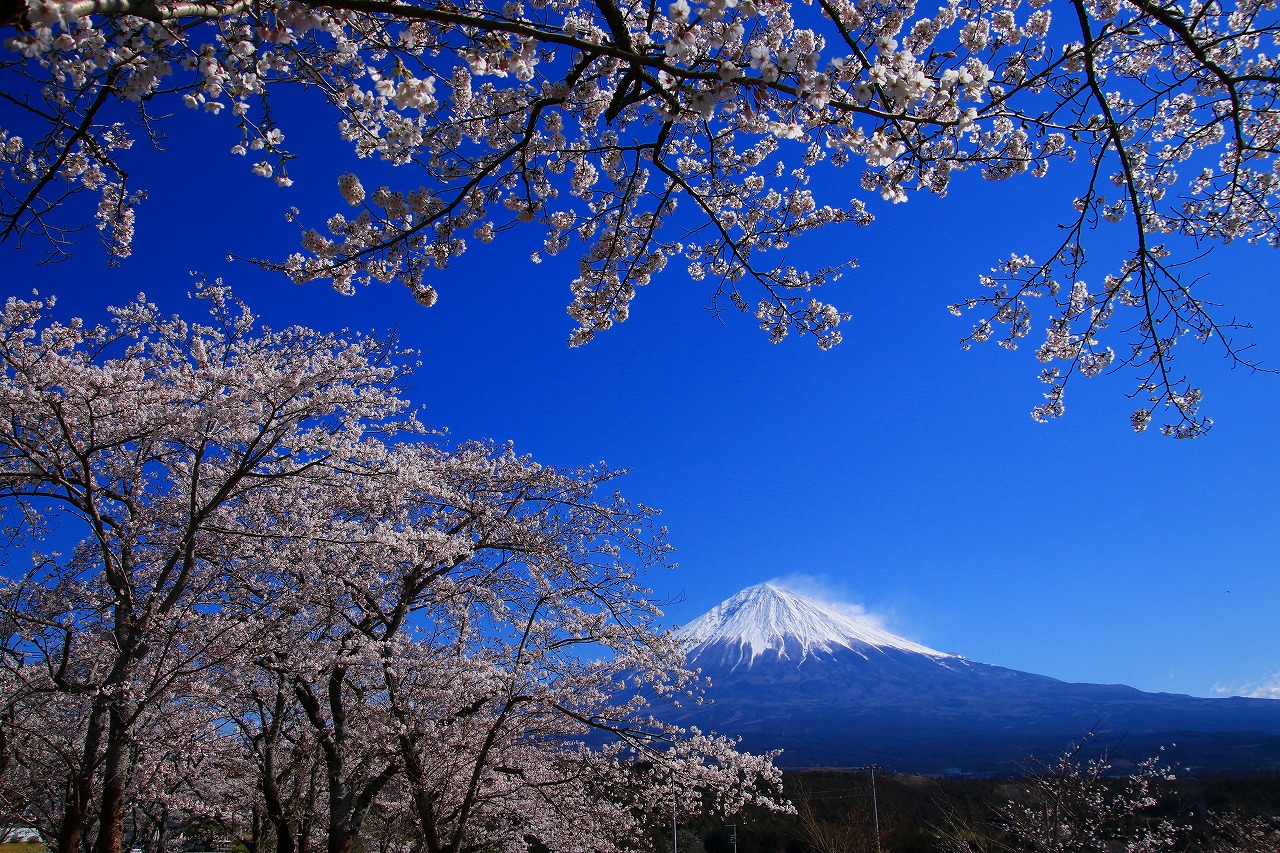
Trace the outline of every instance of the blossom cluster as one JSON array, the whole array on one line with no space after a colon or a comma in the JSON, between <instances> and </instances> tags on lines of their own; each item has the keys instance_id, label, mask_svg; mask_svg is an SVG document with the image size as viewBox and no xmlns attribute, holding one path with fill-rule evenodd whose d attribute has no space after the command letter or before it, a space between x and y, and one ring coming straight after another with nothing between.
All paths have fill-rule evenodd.
<instances>
[{"instance_id":1,"label":"blossom cluster","mask_svg":"<svg viewBox=\"0 0 1280 853\"><path fill-rule=\"evenodd\" d=\"M676 0L650 8L608 0L519 3L310 5L300 0L269 0L253 5L31 0L1 72L40 85L45 104L24 117L60 117L36 147L5 148L6 186L37 185L34 193L13 192L0 220L8 233L49 228L48 193L121 185L104 195L104 226L123 249L133 233L118 155L126 146L118 110L155 98L180 96L187 106L235 123L252 172L288 187L290 158L272 99L299 82L323 93L355 155L415 167L407 186L357 200L342 178L339 194L359 212L329 219L329 237L305 226L301 254L264 261L300 281L328 279L344 293L363 283L399 280L429 303L439 271L475 243L487 244L512 227L540 228L544 242L534 261L575 249L579 261L569 306L577 344L627 318L635 292L679 257L692 279L713 281L713 298L755 315L771 339L797 332L831 345L834 314L810 311L811 289L838 279L848 257L805 268L784 253L804 232L870 223L875 200L900 203L921 191L944 196L956 174L971 170L990 180L1046 175L1054 162L1094 161L1067 212L1066 237L1029 276L956 305L983 313L969 342L996 337L1011 348L1034 324L1054 330L1042 351L1067 364L1062 375L1097 373L1108 344L1073 346L1101 338L1117 309L1137 309L1116 364L1162 366L1182 332L1224 340L1182 278L1160 255L1165 237L1280 244L1277 84L1275 3L1247 0L1236 7L1155 5L1142 0L1081 3L1055 11L1056 0L946 0L932 10L909 1ZM1070 302L1091 230L1121 225L1133 248L1126 269L1105 274L1129 282L1080 313ZM1157 368L1159 405L1187 391ZM1031 298L1043 295L1052 306L1031 326ZM431 193L431 204L413 204L412 193Z\"/></svg>"}]
</instances>

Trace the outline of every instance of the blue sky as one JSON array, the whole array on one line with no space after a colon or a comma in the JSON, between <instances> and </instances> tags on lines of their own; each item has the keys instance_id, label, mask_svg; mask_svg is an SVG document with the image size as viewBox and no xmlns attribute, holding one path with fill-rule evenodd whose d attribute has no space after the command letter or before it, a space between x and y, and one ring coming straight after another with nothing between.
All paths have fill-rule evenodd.
<instances>
[{"instance_id":1,"label":"blue sky","mask_svg":"<svg viewBox=\"0 0 1280 853\"><path fill-rule=\"evenodd\" d=\"M904 206L871 205L878 222L797 245L808 258L862 262L824 297L854 314L839 348L821 354L808 338L771 346L749 317L712 315L706 284L692 283L676 264L638 295L629 320L582 349L569 350L568 286L575 269L572 256L529 264L530 234L477 249L434 279L441 301L424 310L397 284L341 298L322 283L299 288L225 255L281 257L297 249L298 228L283 221L290 204L313 226L343 207L332 179L347 167L322 116L285 122L296 185L287 191L249 173L249 161L224 153L238 140L228 119L182 114L168 124L170 152L130 164L152 196L139 210L135 257L110 271L91 231L84 232L70 262L40 267L38 247L3 246L5 294L57 293L61 312L95 318L141 291L168 310L193 316L191 271L225 279L269 323L384 331L395 324L404 343L424 353L414 397L429 423L449 428L454 437L509 439L544 462L565 465L598 461L634 469L621 486L628 497L662 508L681 568L651 577L673 624L687 622L739 589L768 579L800 577L800 585L878 613L887 627L934 648L1073 681L1124 682L1145 689L1205 695L1280 685L1280 453L1280 378L1229 370L1217 351L1184 345L1179 362L1200 379L1215 426L1207 438L1183 443L1130 431L1129 376L1105 377L1069 388L1066 418L1042 427L1027 415L1042 391L1030 346L1011 354L990 345L964 353L957 344L973 321L949 316L945 306L978 291L977 275L1011 251L1043 251L1070 197L1030 178L997 185L966 176L945 201L915 196ZM1230 314L1256 323L1257 357L1280 367L1280 315L1273 250L1233 245L1214 253L1206 293Z\"/></svg>"}]
</instances>

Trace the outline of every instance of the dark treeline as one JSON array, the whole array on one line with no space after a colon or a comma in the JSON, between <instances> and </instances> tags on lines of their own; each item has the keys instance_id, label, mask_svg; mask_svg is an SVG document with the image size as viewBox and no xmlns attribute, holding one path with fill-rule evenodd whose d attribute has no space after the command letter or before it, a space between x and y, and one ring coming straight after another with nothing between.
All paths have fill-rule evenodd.
<instances>
[{"instance_id":1,"label":"dark treeline","mask_svg":"<svg viewBox=\"0 0 1280 853\"><path fill-rule=\"evenodd\" d=\"M785 774L786 792L797 805L798 815L769 814L762 811L743 815L737 825L737 853L868 853L876 850L875 821L880 823L880 848L887 853L951 853L959 849L957 839L963 830L997 838L1002 830L1001 806L1027 798L1029 778L941 778L876 772L874 800L870 773L840 770L810 770ZM1253 850L1223 826L1223 820L1244 821L1263 819L1274 829L1280 816L1280 775L1175 779L1162 782L1153 793L1156 804L1142 811L1144 820L1167 820L1179 827L1177 849L1184 851ZM709 821L679 827L679 853L734 853L730 827ZM1102 786L1119 787L1126 781L1121 777L1102 780ZM657 849L670 848L669 827L664 843Z\"/></svg>"}]
</instances>

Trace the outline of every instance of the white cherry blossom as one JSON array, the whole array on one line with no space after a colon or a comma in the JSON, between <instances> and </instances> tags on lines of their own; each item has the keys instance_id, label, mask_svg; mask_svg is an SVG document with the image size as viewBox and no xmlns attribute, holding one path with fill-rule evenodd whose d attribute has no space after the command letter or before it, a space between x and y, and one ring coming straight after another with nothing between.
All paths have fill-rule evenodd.
<instances>
[{"instance_id":1,"label":"white cherry blossom","mask_svg":"<svg viewBox=\"0 0 1280 853\"><path fill-rule=\"evenodd\" d=\"M1273 1L1230 5L1126 0L948 0L929 6L912 2L676 0L650 8L613 2L418 4L372 0L319 7L296 1L184 3L135 0L30 0L9 22L0 85L33 95L7 101L0 115L0 236L49 240L55 254L69 247L62 197L84 191L99 199L93 221L113 258L129 255L142 190L127 182L138 110L159 123L167 101L236 122L243 135L233 152L260 151L247 168L287 187L285 128L271 105L302 84L323 95L340 133L357 155L415 167L396 174L410 207L367 204L358 177L342 176L338 195L359 210L351 220L330 218L325 244L306 236L300 251L262 260L298 282L327 281L344 294L374 282L399 281L428 303L451 260L475 245L499 244L509 227L539 228L546 256L574 252L580 263L570 287L571 344L581 344L628 317L636 291L675 260L721 304L750 314L765 301L768 337L833 337L806 309L812 289L838 280L842 264L809 269L784 252L807 231L870 223L876 204L905 202L917 191L942 195L964 171L992 181L1046 176L1055 162L1096 163L1062 199L1063 237L1032 267L980 277L979 291L955 307L978 312L968 344L990 339L1012 349L1034 330L1049 330L1045 352L1062 362L1049 414L1058 415L1069 378L1093 373L1106 352L1135 375L1145 411L1168 413L1170 435L1197 435L1206 427L1193 386L1170 364L1177 340L1214 341L1239 363L1250 363L1200 293L1207 285L1170 256L1191 244L1243 241L1280 246L1276 37L1280 24ZM1069 298L1096 228L1125 244L1126 259L1099 274L1125 282L1082 315L1072 312ZM794 188L818 174L812 208L793 207ZM800 173L773 168L796 145L803 146ZM299 215L304 235L316 232L324 211ZM423 186L433 195L429 209L413 205L412 194ZM1058 335L1081 340L1079 348L1057 346Z\"/></svg>"}]
</instances>

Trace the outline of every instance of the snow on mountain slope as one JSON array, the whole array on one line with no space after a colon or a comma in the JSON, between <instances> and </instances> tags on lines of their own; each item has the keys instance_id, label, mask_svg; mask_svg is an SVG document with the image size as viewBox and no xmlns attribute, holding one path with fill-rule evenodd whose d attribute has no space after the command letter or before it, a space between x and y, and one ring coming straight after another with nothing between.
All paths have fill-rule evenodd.
<instances>
[{"instance_id":1,"label":"snow on mountain slope","mask_svg":"<svg viewBox=\"0 0 1280 853\"><path fill-rule=\"evenodd\" d=\"M1167 744L1178 744L1175 760L1200 772L1280 773L1280 701L1263 699L1214 699L1147 693L1121 685L1075 684L938 652L775 586L764 584L740 592L683 628L688 663L709 680L704 703L663 709L662 719L740 737L747 750L785 749L784 766L853 766L875 762L902 772L935 772L957 767L976 772L1016 772L1028 755L1052 756L1090 730L1123 742L1130 756L1147 757Z\"/></svg>"},{"instance_id":2,"label":"snow on mountain slope","mask_svg":"<svg viewBox=\"0 0 1280 853\"><path fill-rule=\"evenodd\" d=\"M746 589L689 623L679 633L689 640L689 661L713 658L723 667L749 667L759 658L766 655L799 664L812 657L824 657L847 649L866 659L870 652L891 649L915 653L937 659L957 657L922 646L888 632L866 621L857 619L768 583Z\"/></svg>"}]
</instances>

